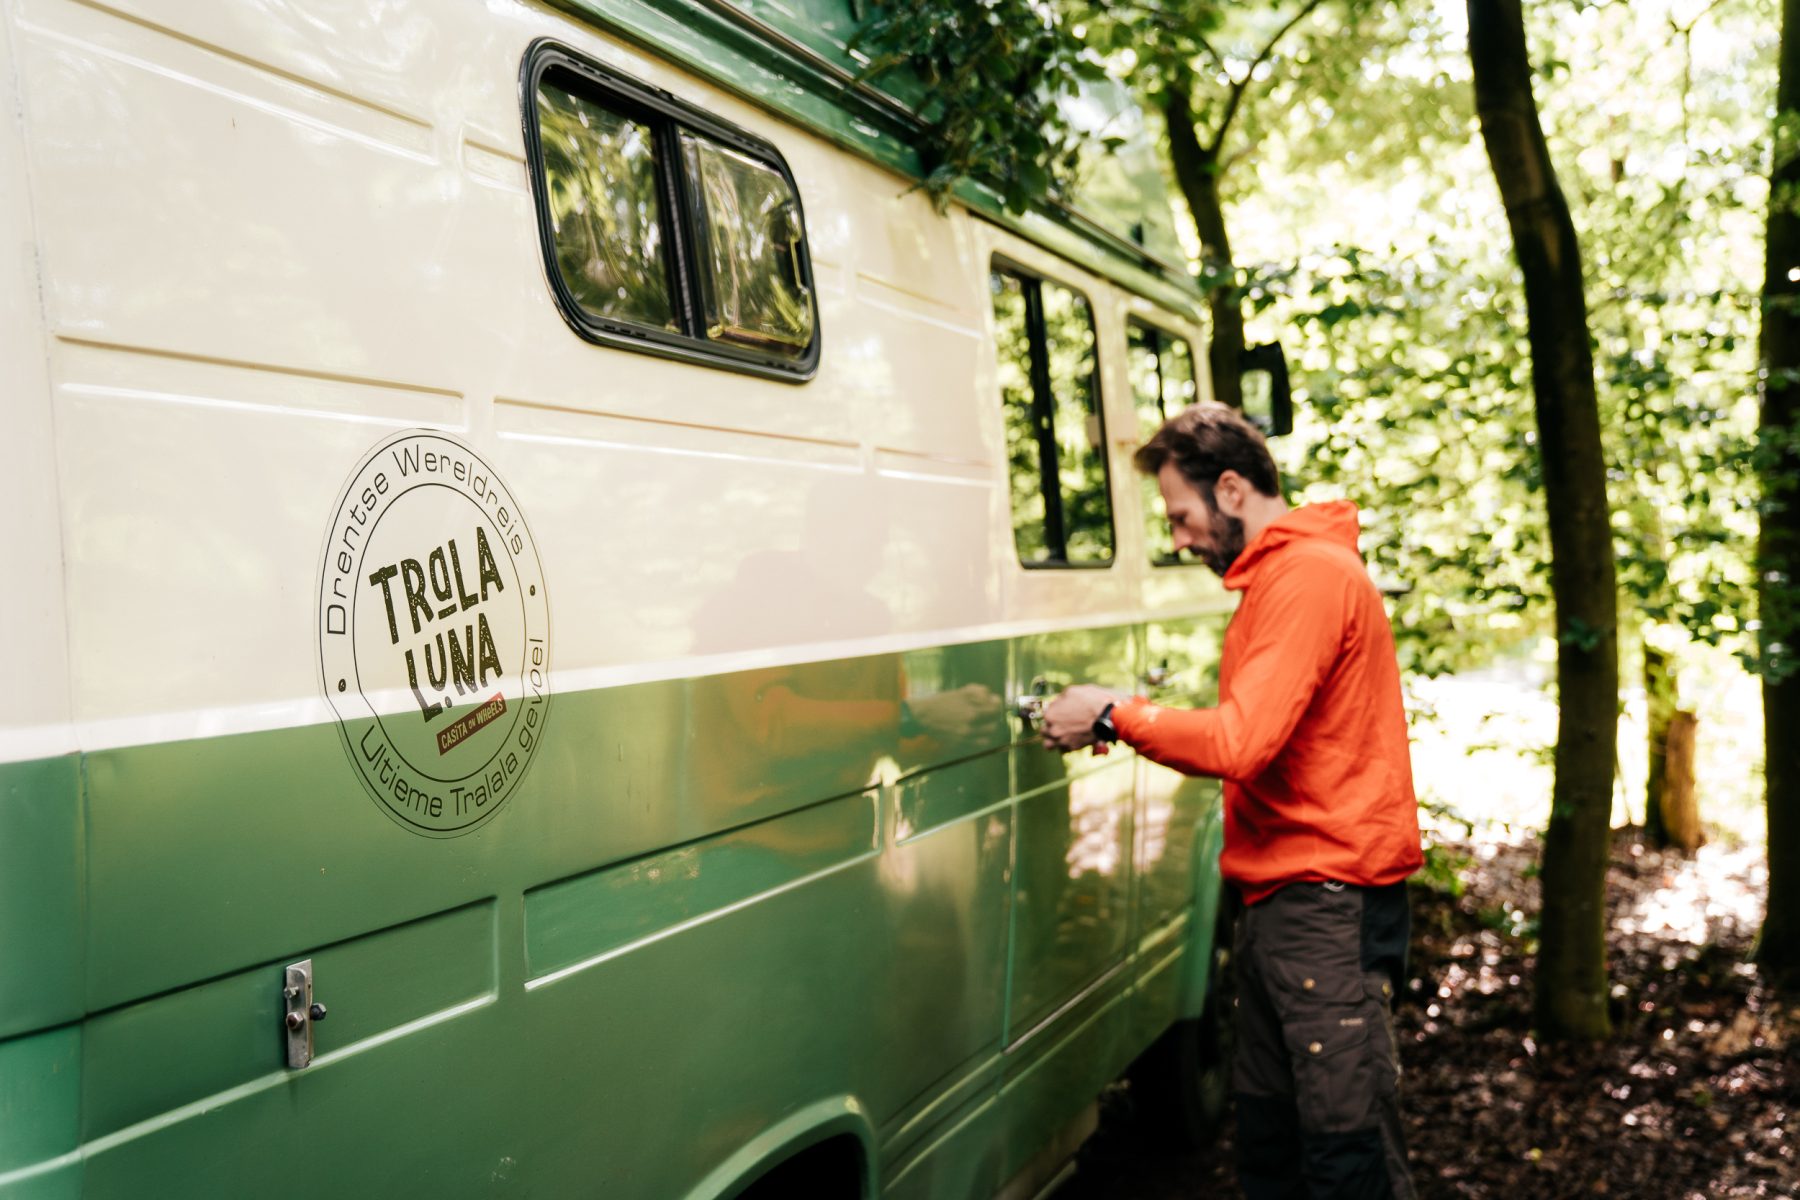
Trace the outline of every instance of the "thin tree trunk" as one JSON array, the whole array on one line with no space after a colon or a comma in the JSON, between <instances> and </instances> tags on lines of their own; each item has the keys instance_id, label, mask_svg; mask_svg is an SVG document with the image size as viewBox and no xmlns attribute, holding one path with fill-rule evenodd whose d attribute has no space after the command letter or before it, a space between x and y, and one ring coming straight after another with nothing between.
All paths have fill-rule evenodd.
<instances>
[{"instance_id":1,"label":"thin tree trunk","mask_svg":"<svg viewBox=\"0 0 1800 1200\"><path fill-rule=\"evenodd\" d=\"M1654 848L1663 849L1669 845L1669 835L1663 816L1666 756L1670 722L1678 706L1674 676L1669 666L1667 654L1653 646L1646 637L1643 642L1644 667L1643 674L1647 705L1647 771L1645 792L1644 841Z\"/></svg>"},{"instance_id":2,"label":"thin tree trunk","mask_svg":"<svg viewBox=\"0 0 1800 1200\"><path fill-rule=\"evenodd\" d=\"M1212 322L1208 358L1214 398L1234 408L1242 408L1240 373L1245 345L1244 322L1231 247L1219 190L1220 161L1217 147L1207 148L1199 139L1187 91L1190 84L1184 78L1173 83L1166 92L1164 113L1171 144L1171 157L1176 178L1196 224L1202 247L1203 268L1209 279L1209 303Z\"/></svg>"},{"instance_id":3,"label":"thin tree trunk","mask_svg":"<svg viewBox=\"0 0 1800 1200\"><path fill-rule=\"evenodd\" d=\"M1525 285L1540 453L1551 547L1551 584L1556 613L1559 716L1551 815L1543 844L1541 932L1535 1003L1537 1028L1546 1039L1599 1038L1610 1033L1605 956L1604 876L1608 854L1617 726L1618 680L1614 555L1579 248L1566 202L1556 180L1532 93L1520 0L1468 0L1469 28L1476 101L1483 139L1505 207Z\"/></svg>"},{"instance_id":4,"label":"thin tree trunk","mask_svg":"<svg viewBox=\"0 0 1800 1200\"><path fill-rule=\"evenodd\" d=\"M1698 721L1696 714L1686 711L1677 711L1672 714L1668 727L1665 750L1666 770L1664 785L1659 801L1668 844L1690 855L1706 842L1706 836L1698 813L1696 789L1696 740Z\"/></svg>"},{"instance_id":5,"label":"thin tree trunk","mask_svg":"<svg viewBox=\"0 0 1800 1200\"><path fill-rule=\"evenodd\" d=\"M1756 956L1766 976L1783 988L1800 992L1800 596L1800 416L1800 0L1784 0L1780 42L1775 153L1768 223L1761 352L1766 370L1759 429L1759 453L1763 498L1758 554L1765 733L1765 775L1769 870L1766 915Z\"/></svg>"}]
</instances>

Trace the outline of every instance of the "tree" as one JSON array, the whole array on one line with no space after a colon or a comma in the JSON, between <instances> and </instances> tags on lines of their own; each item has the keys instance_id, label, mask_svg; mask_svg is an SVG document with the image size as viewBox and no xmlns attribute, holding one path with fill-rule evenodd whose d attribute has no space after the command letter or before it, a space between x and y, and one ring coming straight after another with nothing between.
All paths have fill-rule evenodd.
<instances>
[{"instance_id":1,"label":"tree","mask_svg":"<svg viewBox=\"0 0 1800 1200\"><path fill-rule=\"evenodd\" d=\"M1610 1033L1606 986L1604 876L1607 859L1618 704L1616 585L1606 479L1580 251L1568 205L1560 189L1537 113L1520 0L1468 0L1469 33L1476 102L1482 135L1504 205L1523 276L1556 615L1559 718L1551 817L1545 836L1541 946L1535 1004L1538 1029L1547 1038L1598 1038Z\"/></svg>"},{"instance_id":2,"label":"tree","mask_svg":"<svg viewBox=\"0 0 1800 1200\"><path fill-rule=\"evenodd\" d=\"M1800 988L1800 735L1800 606L1794 581L1800 572L1800 0L1783 0L1775 129L1767 230L1761 351L1764 367L1758 450L1763 495L1758 555L1760 590L1760 665L1763 676L1769 879L1766 916L1756 957L1769 978L1782 988Z\"/></svg>"},{"instance_id":3,"label":"tree","mask_svg":"<svg viewBox=\"0 0 1800 1200\"><path fill-rule=\"evenodd\" d=\"M1246 343L1243 307L1244 283L1234 256L1226 209L1225 172L1254 152L1259 137L1248 114L1258 100L1299 79L1318 80L1347 65L1361 67L1361 46L1341 43L1332 54L1318 54L1296 33L1327 4L1327 0L1184 4L1171 0L1138 0L1134 3L1093 5L1092 34L1095 43L1115 56L1125 52L1137 71L1141 93L1164 117L1172 171L1194 222L1201 249L1200 278L1207 289L1211 322L1208 358L1214 398L1241 408L1240 371ZM1331 0L1344 24L1333 33L1344 41L1378 5L1371 0ZM1228 32L1244 46L1237 48L1223 39Z\"/></svg>"},{"instance_id":4,"label":"tree","mask_svg":"<svg viewBox=\"0 0 1800 1200\"><path fill-rule=\"evenodd\" d=\"M1754 281L1748 269L1748 186L1759 172L1764 128L1743 118L1760 99L1759 0L1666 1L1587 14L1586 22L1561 20L1549 40L1561 58L1598 58L1594 43L1644 46L1641 58L1622 48L1619 58L1641 63L1629 78L1581 88L1556 114L1569 133L1563 157L1575 159L1574 202L1589 274L1590 324L1599 357L1602 417L1611 457L1621 600L1620 635L1638 654L1648 711L1644 834L1652 845L1694 847L1698 834L1695 792L1663 769L1671 740L1691 739L1693 714L1682 711L1680 678L1694 644L1744 646L1753 590L1751 566L1742 548L1755 532L1746 522L1753 492L1749 453L1752 418L1742 386L1755 312ZM1716 59L1716 47L1727 37L1735 45L1732 80ZM1662 820L1665 808L1679 818L1686 835L1672 840ZM1696 33L1708 46L1696 63ZM1570 82L1588 73L1569 69Z\"/></svg>"},{"instance_id":5,"label":"tree","mask_svg":"<svg viewBox=\"0 0 1800 1200\"><path fill-rule=\"evenodd\" d=\"M1200 242L1202 278L1208 282L1211 323L1208 356L1214 398L1241 409L1240 369L1246 346L1241 290L1231 245L1221 188L1221 176L1230 162L1225 153L1228 136L1259 71L1290 32L1325 1L1305 0L1267 38L1236 74L1200 28L1191 28L1188 36L1217 73L1211 102L1196 113L1195 96L1200 81L1189 58L1180 57L1163 65L1168 77L1162 89L1162 105L1175 177L1194 221Z\"/></svg>"}]
</instances>

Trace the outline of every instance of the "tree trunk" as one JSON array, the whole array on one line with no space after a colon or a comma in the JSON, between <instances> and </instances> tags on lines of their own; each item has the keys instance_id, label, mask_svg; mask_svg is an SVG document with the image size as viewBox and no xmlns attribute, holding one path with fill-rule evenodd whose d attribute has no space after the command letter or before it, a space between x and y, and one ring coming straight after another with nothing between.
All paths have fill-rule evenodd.
<instances>
[{"instance_id":1,"label":"tree trunk","mask_svg":"<svg viewBox=\"0 0 1800 1200\"><path fill-rule=\"evenodd\" d=\"M1666 770L1663 787L1657 800L1666 834L1666 844L1680 849L1687 854L1693 854L1706 840L1698 813L1696 791L1696 737L1698 722L1696 714L1686 711L1676 711L1671 716L1667 730L1665 752Z\"/></svg>"},{"instance_id":2,"label":"tree trunk","mask_svg":"<svg viewBox=\"0 0 1800 1200\"><path fill-rule=\"evenodd\" d=\"M1645 793L1644 839L1647 844L1657 849L1665 849L1669 844L1669 834L1663 818L1663 797L1665 782L1665 758L1671 720L1678 706L1674 675L1669 666L1667 654L1653 646L1646 637L1643 642L1644 667L1643 674L1647 705L1647 771Z\"/></svg>"},{"instance_id":3,"label":"tree trunk","mask_svg":"<svg viewBox=\"0 0 1800 1200\"><path fill-rule=\"evenodd\" d=\"M1212 322L1208 359L1214 399L1236 408L1242 408L1240 373L1245 344L1241 291L1238 286L1219 188L1220 161L1217 147L1204 147L1198 136L1188 94L1189 81L1182 79L1172 82L1165 95L1164 113L1171 145L1171 158L1176 178L1195 222L1202 246L1202 256Z\"/></svg>"},{"instance_id":4,"label":"tree trunk","mask_svg":"<svg viewBox=\"0 0 1800 1200\"><path fill-rule=\"evenodd\" d=\"M1608 856L1617 726L1618 678L1614 554L1579 249L1568 207L1557 183L1532 93L1520 0L1468 0L1469 30L1477 109L1486 150L1503 200L1525 286L1541 462L1551 546L1551 582L1558 639L1558 727L1551 815L1544 842L1540 952L1535 1003L1537 1028L1546 1040L1602 1037L1610 1033L1605 955L1604 875Z\"/></svg>"},{"instance_id":5,"label":"tree trunk","mask_svg":"<svg viewBox=\"0 0 1800 1200\"><path fill-rule=\"evenodd\" d=\"M1756 956L1766 976L1779 987L1800 992L1800 596L1800 410L1800 0L1784 0L1780 42L1775 151L1768 223L1761 352L1766 372L1759 426L1759 459L1763 496L1758 552L1760 640L1765 726L1765 775L1769 870L1766 915Z\"/></svg>"}]
</instances>

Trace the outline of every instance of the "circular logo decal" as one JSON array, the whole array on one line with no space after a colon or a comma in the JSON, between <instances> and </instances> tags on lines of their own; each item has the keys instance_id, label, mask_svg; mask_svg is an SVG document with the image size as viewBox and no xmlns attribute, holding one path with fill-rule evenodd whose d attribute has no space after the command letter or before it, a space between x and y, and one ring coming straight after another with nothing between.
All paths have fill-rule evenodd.
<instances>
[{"instance_id":1,"label":"circular logo decal","mask_svg":"<svg viewBox=\"0 0 1800 1200\"><path fill-rule=\"evenodd\" d=\"M541 743L549 706L550 638L546 590L536 548L515 499L494 470L469 448L442 432L413 430L382 442L359 464L339 500L324 552L317 616L321 678L351 762L377 805L400 825L425 836L448 837L466 833L494 816L518 788Z\"/></svg>"}]
</instances>

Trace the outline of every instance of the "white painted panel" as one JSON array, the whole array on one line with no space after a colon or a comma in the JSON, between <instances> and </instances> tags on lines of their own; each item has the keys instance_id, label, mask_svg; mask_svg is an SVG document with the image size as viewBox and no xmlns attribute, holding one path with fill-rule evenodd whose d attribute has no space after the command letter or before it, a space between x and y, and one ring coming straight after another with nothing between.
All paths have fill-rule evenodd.
<instances>
[{"instance_id":1,"label":"white painted panel","mask_svg":"<svg viewBox=\"0 0 1800 1200\"><path fill-rule=\"evenodd\" d=\"M454 426L462 402L451 396L66 345L59 356L58 449L65 513L74 720L88 722L215 707L264 706L302 719L316 711L317 647L311 632L322 550L338 492L364 452L390 430L426 423Z\"/></svg>"},{"instance_id":2,"label":"white painted panel","mask_svg":"<svg viewBox=\"0 0 1800 1200\"><path fill-rule=\"evenodd\" d=\"M723 91L701 83L642 52L621 46L568 18L522 5L496 3L489 8L510 24L512 43L494 49L488 69L514 82L529 43L546 34L626 74L667 91L774 143L786 158L800 188L815 267L824 351L817 378L804 384L764 380L717 369L682 368L630 351L587 344L571 331L557 312L544 279L533 210L523 197L517 210L480 224L519 231L522 238L486 248L483 262L471 264L471 278L519 279L523 285L517 302L500 308L476 292L469 293L471 319L493 322L506 347L499 355L506 367L489 394L529 397L599 412L854 442L866 437L867 410L864 398L848 386L835 349L850 298L848 261L854 250L837 216L842 174L853 165L846 154ZM469 121L483 128L519 128L515 81L508 93L485 94L471 104ZM445 19L492 24L493 16L473 9Z\"/></svg>"},{"instance_id":3,"label":"white painted panel","mask_svg":"<svg viewBox=\"0 0 1800 1200\"><path fill-rule=\"evenodd\" d=\"M425 337L441 282L448 207L435 192L432 130L417 123L310 88L103 12L57 0L37 0L24 6L30 29L19 46L34 138L34 186L43 199L42 237L51 277L51 319L59 335L236 361L366 376L381 372L411 382L445 385L443 365Z\"/></svg>"},{"instance_id":4,"label":"white painted panel","mask_svg":"<svg viewBox=\"0 0 1800 1200\"><path fill-rule=\"evenodd\" d=\"M997 619L984 535L991 490L979 479L871 473L856 447L618 420L509 404L500 407L496 463L522 498L545 561L561 662L591 667L904 635Z\"/></svg>"},{"instance_id":5,"label":"white painted panel","mask_svg":"<svg viewBox=\"0 0 1800 1200\"><path fill-rule=\"evenodd\" d=\"M1000 414L988 337L987 256L1004 234L959 212L944 218L900 179L555 13L527 4L352 3L198 5L170 0L17 0L16 57L52 355L48 380L31 246L0 248L0 348L24 420L15 477L41 492L52 523L19 544L33 573L8 601L52 630L66 602L68 634L31 639L21 661L43 678L43 720L75 722L73 736L92 746L324 720L310 632L321 548L345 476L388 430L425 424L457 430L503 474L534 530L551 594L558 686L580 686L915 646L1132 617L1143 572L1022 572L1012 551ZM799 387L587 344L563 323L546 284L520 133L518 74L526 47L548 34L775 141L792 164L808 215L825 349L817 379ZM1088 288L1109 331L1120 296L1013 238L1008 251ZM22 185L0 189L5 228L29 228ZM17 140L0 141L0 183L24 182ZM0 727L37 717L13 703Z\"/></svg>"},{"instance_id":6,"label":"white painted panel","mask_svg":"<svg viewBox=\"0 0 1800 1200\"><path fill-rule=\"evenodd\" d=\"M10 47L13 32L8 21L0 15L0 479L5 479L6 512L0 519L0 563L5 563L5 579L0 591L0 673L8 682L0 691L0 761L69 750L67 737L8 734L22 727L57 727L69 714L58 494L52 443L52 411L47 385L45 337L41 319L37 257Z\"/></svg>"}]
</instances>

